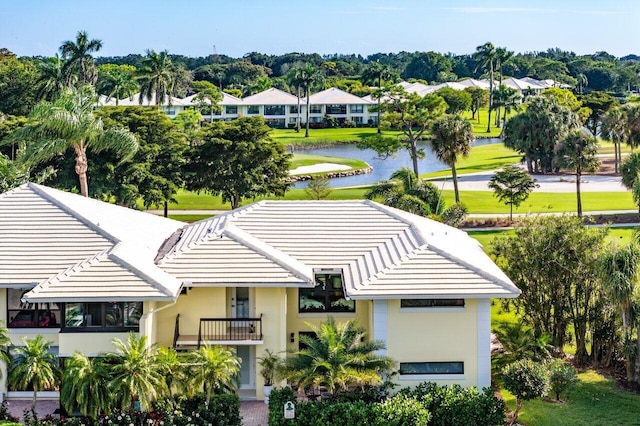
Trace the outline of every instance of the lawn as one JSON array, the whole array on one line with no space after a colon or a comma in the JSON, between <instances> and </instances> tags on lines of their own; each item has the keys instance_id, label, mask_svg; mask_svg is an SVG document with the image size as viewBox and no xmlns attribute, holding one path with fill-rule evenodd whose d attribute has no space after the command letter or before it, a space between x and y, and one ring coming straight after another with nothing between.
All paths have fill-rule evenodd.
<instances>
[{"instance_id":1,"label":"lawn","mask_svg":"<svg viewBox=\"0 0 640 426\"><path fill-rule=\"evenodd\" d=\"M472 148L469 157L459 160L456 167L458 174L474 173L499 169L507 165L514 164L520 162L523 155L505 147L500 143L496 144L484 145ZM421 178L432 178L452 175L450 169L423 174L421 174Z\"/></svg>"},{"instance_id":2,"label":"lawn","mask_svg":"<svg viewBox=\"0 0 640 426\"><path fill-rule=\"evenodd\" d=\"M530 426L583 426L640 425L640 395L630 393L617 388L613 379L591 370L578 374L579 382L569 394L565 403L550 402L540 399L525 402L519 418L520 423ZM503 391L503 396L510 410L515 409L515 398L507 392Z\"/></svg>"}]
</instances>

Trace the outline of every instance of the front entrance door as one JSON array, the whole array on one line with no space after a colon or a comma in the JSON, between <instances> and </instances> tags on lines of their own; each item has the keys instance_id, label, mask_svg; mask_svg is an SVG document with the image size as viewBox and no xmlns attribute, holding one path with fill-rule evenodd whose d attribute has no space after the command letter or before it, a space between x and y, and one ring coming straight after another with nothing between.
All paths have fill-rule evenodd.
<instances>
[{"instance_id":1,"label":"front entrance door","mask_svg":"<svg viewBox=\"0 0 640 426\"><path fill-rule=\"evenodd\" d=\"M251 317L251 311L250 288L241 287L237 288L229 288L229 318L247 318Z\"/></svg>"},{"instance_id":2,"label":"front entrance door","mask_svg":"<svg viewBox=\"0 0 640 426\"><path fill-rule=\"evenodd\" d=\"M242 361L240 369L240 389L255 389L255 384L254 361L255 353L254 346L235 346L236 354Z\"/></svg>"}]
</instances>

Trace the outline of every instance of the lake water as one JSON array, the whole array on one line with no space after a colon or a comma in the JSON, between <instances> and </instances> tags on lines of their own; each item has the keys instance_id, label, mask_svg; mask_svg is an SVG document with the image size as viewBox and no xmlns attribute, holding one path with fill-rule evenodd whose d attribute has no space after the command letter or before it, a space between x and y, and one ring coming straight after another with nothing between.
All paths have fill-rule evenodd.
<instances>
[{"instance_id":1,"label":"lake water","mask_svg":"<svg viewBox=\"0 0 640 426\"><path fill-rule=\"evenodd\" d=\"M389 179L392 173L402 167L413 169L412 162L408 150L400 150L396 156L380 159L375 151L368 149L364 150L358 149L353 143L344 145L335 145L330 147L317 149L297 149L295 153L304 154L334 156L359 159L368 163L373 169L372 173L348 177L330 179L332 188L366 185ZM425 159L419 161L419 172L424 173L448 169L449 167L437 159L431 150L430 142L419 144L427 154ZM477 146L500 143L502 139L496 138L484 138L474 140L472 146ZM295 188L305 188L308 183L304 181L295 183Z\"/></svg>"}]
</instances>

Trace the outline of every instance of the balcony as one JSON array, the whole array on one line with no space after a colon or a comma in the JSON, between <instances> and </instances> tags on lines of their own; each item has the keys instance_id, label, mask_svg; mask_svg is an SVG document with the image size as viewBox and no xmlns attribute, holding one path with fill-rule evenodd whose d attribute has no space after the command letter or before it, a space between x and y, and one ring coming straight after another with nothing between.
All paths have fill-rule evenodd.
<instances>
[{"instance_id":1,"label":"balcony","mask_svg":"<svg viewBox=\"0 0 640 426\"><path fill-rule=\"evenodd\" d=\"M176 321L174 335L174 348L178 350L184 350L197 349L204 344L213 345L258 345L263 343L262 322L262 314L258 318L201 318L199 324L198 335L182 335L180 332L180 315L176 316Z\"/></svg>"}]
</instances>

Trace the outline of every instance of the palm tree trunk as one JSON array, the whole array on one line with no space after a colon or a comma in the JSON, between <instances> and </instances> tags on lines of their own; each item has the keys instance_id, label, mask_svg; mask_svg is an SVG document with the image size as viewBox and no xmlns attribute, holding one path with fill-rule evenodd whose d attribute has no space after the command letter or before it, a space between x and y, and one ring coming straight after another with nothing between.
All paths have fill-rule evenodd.
<instances>
[{"instance_id":1,"label":"palm tree trunk","mask_svg":"<svg viewBox=\"0 0 640 426\"><path fill-rule=\"evenodd\" d=\"M582 207L581 200L580 185L581 175L578 171L576 174L576 185L577 205L577 213L579 217L582 217Z\"/></svg>"},{"instance_id":2,"label":"palm tree trunk","mask_svg":"<svg viewBox=\"0 0 640 426\"><path fill-rule=\"evenodd\" d=\"M306 123L305 138L310 136L309 135L309 118L310 108L309 93L309 89L308 84L305 90L306 96Z\"/></svg>"},{"instance_id":3,"label":"palm tree trunk","mask_svg":"<svg viewBox=\"0 0 640 426\"><path fill-rule=\"evenodd\" d=\"M420 179L419 174L418 160L417 153L417 143L415 139L414 140L413 135L409 135L409 139L411 148L410 154L412 161L414 172L416 176L417 179Z\"/></svg>"},{"instance_id":4,"label":"palm tree trunk","mask_svg":"<svg viewBox=\"0 0 640 426\"><path fill-rule=\"evenodd\" d=\"M33 396L32 407L32 413L34 413L34 415L36 411L37 399L37 392L34 388Z\"/></svg>"},{"instance_id":5,"label":"palm tree trunk","mask_svg":"<svg viewBox=\"0 0 640 426\"><path fill-rule=\"evenodd\" d=\"M300 131L300 114L301 116L300 107L300 85L298 85L297 88L297 113L296 132L299 133Z\"/></svg>"},{"instance_id":6,"label":"palm tree trunk","mask_svg":"<svg viewBox=\"0 0 640 426\"><path fill-rule=\"evenodd\" d=\"M485 132L490 133L491 116L493 100L493 65L491 62L490 67L490 76L489 74L490 79L489 98L488 119L487 130Z\"/></svg>"},{"instance_id":7,"label":"palm tree trunk","mask_svg":"<svg viewBox=\"0 0 640 426\"><path fill-rule=\"evenodd\" d=\"M168 201L165 200L164 203L164 217L167 218L168 216Z\"/></svg>"},{"instance_id":8,"label":"palm tree trunk","mask_svg":"<svg viewBox=\"0 0 640 426\"><path fill-rule=\"evenodd\" d=\"M454 163L452 166L452 175L454 187L455 201L455 203L459 203L460 201L458 185L457 177L457 173L456 168Z\"/></svg>"},{"instance_id":9,"label":"palm tree trunk","mask_svg":"<svg viewBox=\"0 0 640 426\"><path fill-rule=\"evenodd\" d=\"M380 96L378 96L377 103L377 133L379 134L381 133L380 122L381 115L380 110ZM378 85L378 89L380 92L381 88L381 74L379 74Z\"/></svg>"},{"instance_id":10,"label":"palm tree trunk","mask_svg":"<svg viewBox=\"0 0 640 426\"><path fill-rule=\"evenodd\" d=\"M79 178L80 192L82 196L88 197L88 183L86 174L88 166L86 152L82 147L76 146L75 149L76 156L75 171Z\"/></svg>"}]
</instances>

